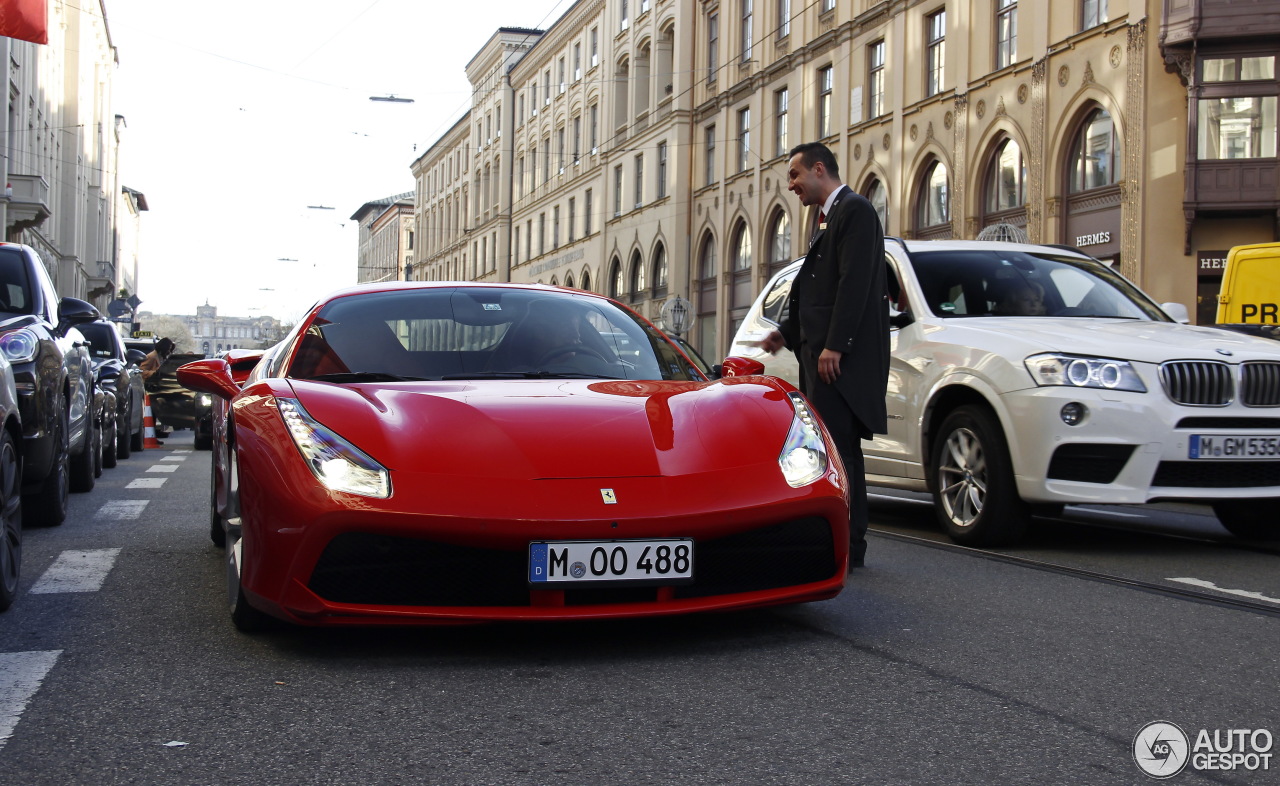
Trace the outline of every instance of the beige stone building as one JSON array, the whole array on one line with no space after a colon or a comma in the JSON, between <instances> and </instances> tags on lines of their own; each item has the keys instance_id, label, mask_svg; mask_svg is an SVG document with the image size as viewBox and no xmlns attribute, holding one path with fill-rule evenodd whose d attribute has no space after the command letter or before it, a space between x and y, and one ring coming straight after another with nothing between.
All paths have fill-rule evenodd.
<instances>
[{"instance_id":1,"label":"beige stone building","mask_svg":"<svg viewBox=\"0 0 1280 786\"><path fill-rule=\"evenodd\" d=\"M653 318L667 297L691 299L698 317L692 338L706 356L720 355L768 275L799 254L810 222L786 187L787 151L800 141L822 140L835 150L845 182L877 204L888 234L911 238L972 238L990 224L1014 224L1034 242L1069 244L1109 261L1160 301L1211 301L1216 279L1201 275L1201 261L1233 245L1277 239L1275 68L1280 29L1274 0L1250 4L1250 15L1213 0L929 0L580 0L545 32L501 28L466 68L476 90L471 112L413 166L419 184L418 233L444 241L422 253L421 278L536 281L587 288L619 297Z\"/></svg>"},{"instance_id":2,"label":"beige stone building","mask_svg":"<svg viewBox=\"0 0 1280 786\"><path fill-rule=\"evenodd\" d=\"M359 223L359 247L357 259L357 283L407 279L412 275L415 236L414 203L414 192L408 192L364 203L349 219Z\"/></svg>"}]
</instances>

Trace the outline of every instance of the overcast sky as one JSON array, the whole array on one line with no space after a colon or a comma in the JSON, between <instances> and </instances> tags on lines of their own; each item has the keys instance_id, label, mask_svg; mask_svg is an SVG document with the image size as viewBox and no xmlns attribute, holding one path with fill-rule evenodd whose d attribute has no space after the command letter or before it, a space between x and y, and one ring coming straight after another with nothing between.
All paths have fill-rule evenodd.
<instances>
[{"instance_id":1,"label":"overcast sky","mask_svg":"<svg viewBox=\"0 0 1280 786\"><path fill-rule=\"evenodd\" d=\"M434 0L232 0L213 4L170 0L106 0L108 25L118 53L114 111L127 121L121 167L122 184L145 194L150 208L142 217L139 293L145 311L190 315L206 301L228 316L270 315L291 322L324 293L355 281L358 230L349 218L364 202L415 190L410 165L462 115L471 100L464 67L499 26L547 28L572 5L572 0L484 0L483 4ZM389 94L416 99L413 104L370 102L368 96Z\"/></svg>"}]
</instances>

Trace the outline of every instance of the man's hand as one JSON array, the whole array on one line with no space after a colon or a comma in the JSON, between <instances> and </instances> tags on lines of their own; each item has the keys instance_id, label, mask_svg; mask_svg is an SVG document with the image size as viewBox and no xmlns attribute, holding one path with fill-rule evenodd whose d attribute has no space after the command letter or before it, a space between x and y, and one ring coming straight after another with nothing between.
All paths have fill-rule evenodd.
<instances>
[{"instance_id":1,"label":"man's hand","mask_svg":"<svg viewBox=\"0 0 1280 786\"><path fill-rule=\"evenodd\" d=\"M775 354L780 350L785 347L785 342L781 334L778 330L773 330L764 338L759 341L753 343L771 354Z\"/></svg>"},{"instance_id":2,"label":"man's hand","mask_svg":"<svg viewBox=\"0 0 1280 786\"><path fill-rule=\"evenodd\" d=\"M839 365L843 355L844 354L830 349L824 349L821 353L818 359L818 374L821 380L827 384L834 384L840 375L840 369Z\"/></svg>"}]
</instances>

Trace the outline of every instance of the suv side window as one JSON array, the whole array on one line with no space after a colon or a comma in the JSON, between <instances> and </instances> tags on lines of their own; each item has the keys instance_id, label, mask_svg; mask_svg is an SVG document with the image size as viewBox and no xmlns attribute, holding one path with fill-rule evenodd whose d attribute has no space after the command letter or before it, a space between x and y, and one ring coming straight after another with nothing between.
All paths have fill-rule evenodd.
<instances>
[{"instance_id":1,"label":"suv side window","mask_svg":"<svg viewBox=\"0 0 1280 786\"><path fill-rule=\"evenodd\" d=\"M32 314L30 291L25 259L21 253L7 250L0 252L0 311L18 314Z\"/></svg>"},{"instance_id":2,"label":"suv side window","mask_svg":"<svg viewBox=\"0 0 1280 786\"><path fill-rule=\"evenodd\" d=\"M761 305L761 314L763 318L775 324L780 324L788 317L789 303L789 292L796 273L791 274L793 275L780 277L766 295Z\"/></svg>"}]
</instances>

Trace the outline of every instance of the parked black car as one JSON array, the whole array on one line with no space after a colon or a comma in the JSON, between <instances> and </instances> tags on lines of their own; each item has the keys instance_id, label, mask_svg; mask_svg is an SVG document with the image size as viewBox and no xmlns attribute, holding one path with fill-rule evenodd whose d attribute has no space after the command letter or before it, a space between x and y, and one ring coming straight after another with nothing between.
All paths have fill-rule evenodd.
<instances>
[{"instance_id":1,"label":"parked black car","mask_svg":"<svg viewBox=\"0 0 1280 786\"><path fill-rule=\"evenodd\" d=\"M97 414L94 410L94 376L87 343L75 326L100 319L98 310L85 301L69 297L59 300L42 260L32 248L20 244L0 243L0 351L13 368L23 432L23 505L26 522L50 525L58 524L65 520L69 490L86 491L94 486L94 456Z\"/></svg>"},{"instance_id":2,"label":"parked black car","mask_svg":"<svg viewBox=\"0 0 1280 786\"><path fill-rule=\"evenodd\" d=\"M80 325L78 329L89 341L93 363L100 386L109 387L115 399L114 419L104 417L104 432L114 430L114 442L109 446L104 438L103 453L103 464L108 467L114 466L116 458L128 458L135 445L140 449L144 443L144 383L140 366L146 354L138 349L127 348L115 325L105 320Z\"/></svg>"},{"instance_id":3,"label":"parked black car","mask_svg":"<svg viewBox=\"0 0 1280 786\"><path fill-rule=\"evenodd\" d=\"M209 415L211 404L211 396L199 394L180 385L176 378L176 368L187 363L206 358L202 353L174 353L166 359L159 371L146 381L146 389L150 395L152 411L158 429L169 430L196 429L201 420Z\"/></svg>"}]
</instances>

